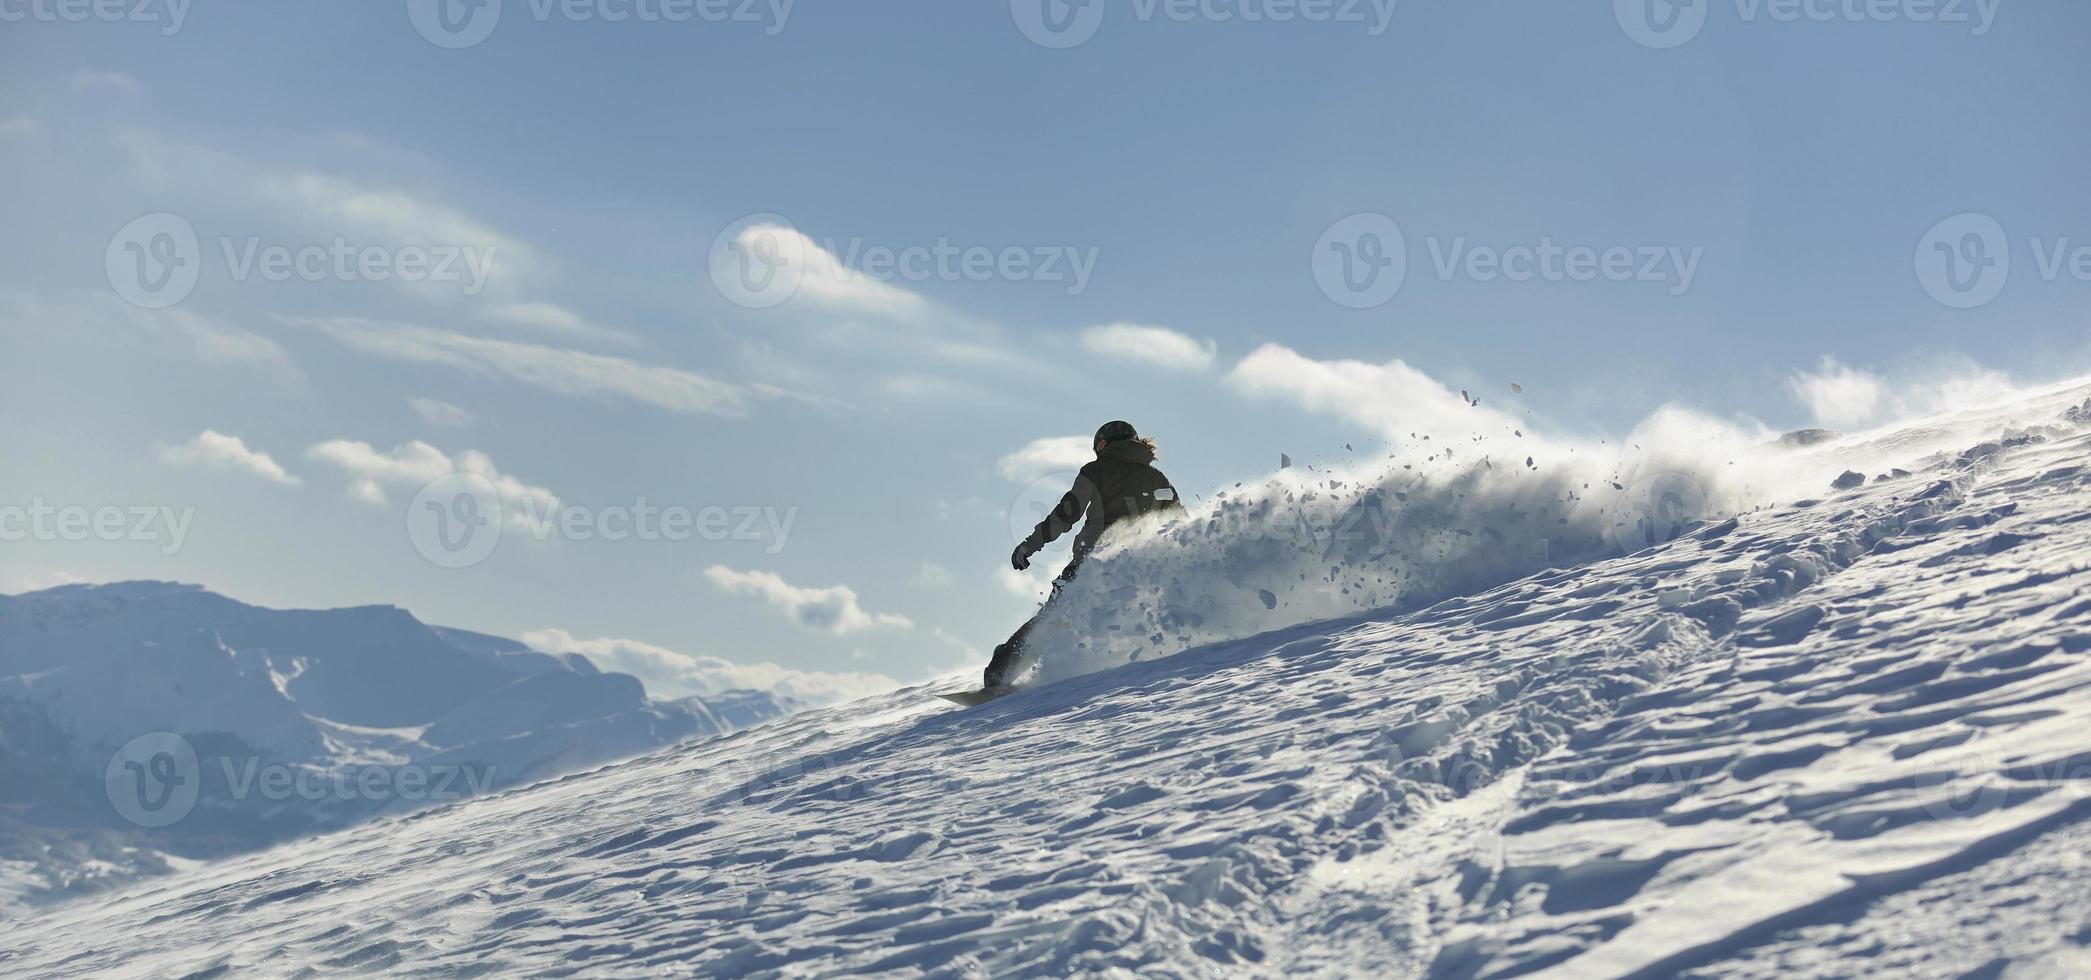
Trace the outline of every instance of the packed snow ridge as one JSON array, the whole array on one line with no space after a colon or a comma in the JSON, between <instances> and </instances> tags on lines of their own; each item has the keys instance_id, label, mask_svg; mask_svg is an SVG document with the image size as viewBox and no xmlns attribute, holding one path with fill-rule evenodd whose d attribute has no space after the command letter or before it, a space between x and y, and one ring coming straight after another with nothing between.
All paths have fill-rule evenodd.
<instances>
[{"instance_id":1,"label":"packed snow ridge","mask_svg":"<svg viewBox=\"0 0 2091 980\"><path fill-rule=\"evenodd\" d=\"M338 972L774 975L1509 976L2091 976L2091 573L2091 382L1881 432L1761 450L1758 497L1651 547L1602 548L1587 537L1616 518L1577 502L1586 465L1541 458L1366 489L1427 507L1390 540L1346 539L1304 563L1273 536L1244 553L1188 523L1122 547L1069 615L1104 631L1054 640L1035 686L970 711L906 690L682 746L558 781L352 829L12 922L0 944L0 971L28 975ZM1259 492L1245 505L1342 514L1363 497L1298 486ZM1119 571L1151 548L1206 567L1155 587ZM1719 468L1666 465L1718 500L1737 484ZM1783 500L1767 466L1827 474ZM1278 632L1247 632L1253 612L1283 617ZM1494 557L1454 527L1507 542ZM1372 593L1370 579L1405 572L1405 585ZM1594 489L1618 460L1586 473Z\"/></svg>"}]
</instances>

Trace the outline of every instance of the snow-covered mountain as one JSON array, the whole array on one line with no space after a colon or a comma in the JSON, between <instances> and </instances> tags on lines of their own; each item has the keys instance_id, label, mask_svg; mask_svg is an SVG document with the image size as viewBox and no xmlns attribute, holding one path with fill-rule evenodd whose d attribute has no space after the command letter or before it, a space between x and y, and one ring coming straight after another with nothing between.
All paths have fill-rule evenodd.
<instances>
[{"instance_id":1,"label":"snow-covered mountain","mask_svg":"<svg viewBox=\"0 0 2091 980\"><path fill-rule=\"evenodd\" d=\"M2091 976L2091 571L2091 385L2078 384L1885 432L1773 443L1764 453L1807 453L1794 472L1831 467L1805 498L1768 499L1698 522L1624 479L1597 525L1543 458L1494 476L1340 478L1348 487L1279 486L1263 499L1303 526L1376 500L1393 509L1398 540L1353 540L1297 560L1275 534L1241 553L1202 537L1230 504L1219 501L1099 562L1135 563L1172 548L1188 567L1147 586L1108 571L1070 606L1043 646L1042 683L972 710L907 690L675 747L575 777L355 828L11 922L0 944L0 970L54 976L328 972L867 975L1767 976ZM1611 555L1581 537L1639 507ZM1381 578L1369 608L1327 618ZM1718 486L1718 472L1684 469L1689 484ZM1678 524L1639 545L1653 518Z\"/></svg>"},{"instance_id":2,"label":"snow-covered mountain","mask_svg":"<svg viewBox=\"0 0 2091 980\"><path fill-rule=\"evenodd\" d=\"M133 582L99 586L70 586L0 600L0 774L0 828L10 872L0 872L0 907L48 893L63 896L166 870L171 860L217 856L349 824L371 816L563 775L695 736L715 735L778 717L799 705L766 692L730 692L716 699L651 700L637 678L598 670L584 655L548 655L503 638L425 625L398 607L281 611L250 606L187 584ZM125 747L150 732L177 735L193 758L198 797L176 822L142 827L111 805L109 780L122 781ZM408 771L431 786L393 784Z\"/></svg>"}]
</instances>

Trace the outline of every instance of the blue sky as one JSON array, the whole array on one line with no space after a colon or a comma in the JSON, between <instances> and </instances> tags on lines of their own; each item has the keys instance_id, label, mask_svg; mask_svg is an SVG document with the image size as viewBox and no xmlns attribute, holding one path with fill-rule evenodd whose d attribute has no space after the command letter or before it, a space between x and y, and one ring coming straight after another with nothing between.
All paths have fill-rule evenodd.
<instances>
[{"instance_id":1,"label":"blue sky","mask_svg":"<svg viewBox=\"0 0 2091 980\"><path fill-rule=\"evenodd\" d=\"M446 49L417 32L407 3L237 5L146 6L158 23L60 19L53 4L0 3L0 174L9 228L0 251L0 505L194 509L183 544L34 535L0 544L0 592L68 579L175 578L278 605L402 604L428 620L589 648L673 688L677 654L912 680L980 656L1031 607L1003 569L1016 521L1068 467L1065 439L1122 416L1161 440L1163 467L1191 494L1267 474L1280 454L1332 463L1400 448L1402 434L1447 423L1451 393L1467 388L1545 432L1620 433L1668 402L1778 428L1862 425L1931 404L1967 378L2049 378L2085 368L2087 283L2066 259L2091 241L2091 132L2082 113L2091 12L2076 4L1710 2L1690 41L1664 50L1635 41L1636 5L1427 2L1292 7L1251 0L1190 6L1101 1L1093 37L1056 50L1020 30L1029 1L894 8L868 4L753 5L758 22L586 20L512 0L480 43ZM418 554L402 517L433 473L480 472L508 505L677 506L772 521L758 540L536 541L512 527L484 562L445 569ZM492 253L485 282L376 282L328 271L278 282L233 269L243 250L323 248L337 239L392 265L415 248ZM778 305L751 310L720 291L713 245L760 213L786 219L807 280ZM134 218L174 214L197 236L196 286L167 308L140 308L111 283ZM1323 291L1332 227L1366 213L1398 226L1407 274L1386 302L1355 310ZM1093 260L1081 282L1006 275L896 278L861 268L866 256L937 248ZM1941 242L1970 261L2008 252L2009 275L1985 302L1939 302L1919 268ZM1487 277L1491 260L1548 244L1630 255L1631 275ZM1295 9L1335 16L1277 23L1241 15Z\"/></svg>"}]
</instances>

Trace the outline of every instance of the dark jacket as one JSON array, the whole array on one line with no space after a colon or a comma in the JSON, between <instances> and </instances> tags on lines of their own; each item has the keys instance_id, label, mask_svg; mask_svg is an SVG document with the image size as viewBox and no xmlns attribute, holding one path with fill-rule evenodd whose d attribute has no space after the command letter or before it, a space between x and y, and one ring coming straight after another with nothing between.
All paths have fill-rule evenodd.
<instances>
[{"instance_id":1,"label":"dark jacket","mask_svg":"<svg viewBox=\"0 0 2091 980\"><path fill-rule=\"evenodd\" d=\"M1178 495L1166 476L1153 466L1155 448L1145 440L1133 439L1107 443L1094 460L1082 467L1073 487L1034 529L1029 539L1034 551L1051 543L1080 521L1084 524L1073 544L1074 561L1080 562L1113 524L1130 517L1182 508Z\"/></svg>"}]
</instances>

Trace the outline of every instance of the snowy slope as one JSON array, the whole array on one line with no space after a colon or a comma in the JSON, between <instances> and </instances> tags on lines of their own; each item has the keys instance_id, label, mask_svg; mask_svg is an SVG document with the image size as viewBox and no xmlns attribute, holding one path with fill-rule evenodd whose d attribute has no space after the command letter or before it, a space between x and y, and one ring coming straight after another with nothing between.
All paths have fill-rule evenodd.
<instances>
[{"instance_id":1,"label":"snowy slope","mask_svg":"<svg viewBox=\"0 0 2091 980\"><path fill-rule=\"evenodd\" d=\"M357 828L13 922L0 941L0 971L43 976L330 971L875 974L1405 975L1706 976L2084 976L2091 967L2091 822L2091 387L2078 385L1904 429L1810 447L1819 462L1893 460L1911 472L1699 525L1677 541L1434 597L1413 587L1378 609L1169 653L1168 633L1049 641L1096 667L968 711L904 690L505 794ZM1340 561L1321 592L1280 592L1239 565L1218 572L1280 619L1340 605L1353 578L1379 572ZM1445 546L1448 568L1407 568L1432 587L1513 573L1536 550L1513 536L1504 560ZM1198 597L1183 581L1131 617L1225 638L1249 620L1188 615ZM1574 508L1537 524L1576 529Z\"/></svg>"},{"instance_id":2,"label":"snowy slope","mask_svg":"<svg viewBox=\"0 0 2091 980\"><path fill-rule=\"evenodd\" d=\"M521 785L596 766L694 736L719 734L793 710L788 699L762 692L725 692L714 707L704 699L652 700L637 677L601 671L583 655L547 655L505 638L427 626L397 607L281 611L246 605L193 586L156 582L78 585L0 599L0 916L31 902L82 893L165 870L172 856L218 857L420 805L395 793L312 793L272 796L236 779L265 765L321 788L333 780L414 770L464 789ZM197 755L200 792L194 810L167 827L136 827L112 808L104 774L119 746L156 731L185 737ZM481 778L476 785L452 778L460 772Z\"/></svg>"}]
</instances>

